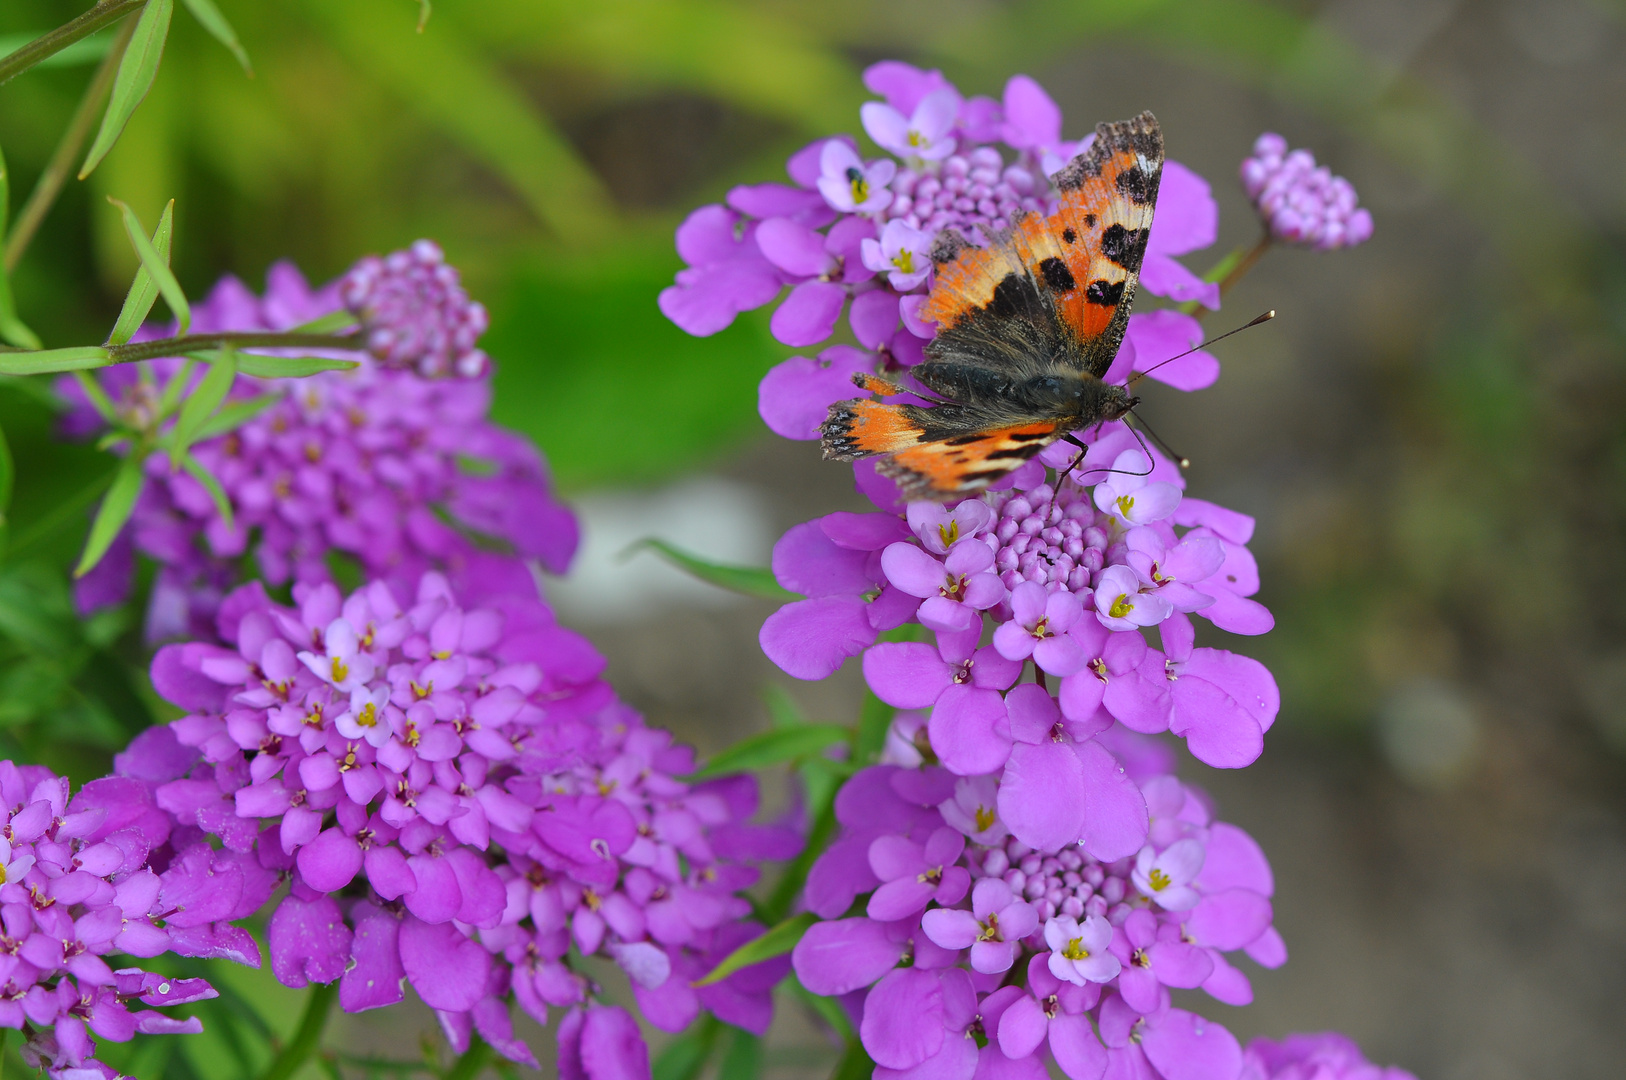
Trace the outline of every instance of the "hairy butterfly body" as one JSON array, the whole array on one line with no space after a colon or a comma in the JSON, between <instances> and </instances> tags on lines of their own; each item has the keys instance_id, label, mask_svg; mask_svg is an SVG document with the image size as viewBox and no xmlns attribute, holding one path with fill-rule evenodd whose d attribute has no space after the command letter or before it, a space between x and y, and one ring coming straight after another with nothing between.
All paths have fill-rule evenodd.
<instances>
[{"instance_id":1,"label":"hairy butterfly body","mask_svg":"<svg viewBox=\"0 0 1626 1080\"><path fill-rule=\"evenodd\" d=\"M906 499L953 499L976 493L1073 431L1123 417L1135 402L1124 388L1102 382L1122 341L1148 240L1163 162L1162 134L1150 111L1131 120L1098 126L1093 144L1054 177L1060 205L1054 215L1018 214L979 249L952 230L939 234L932 251L937 280L920 314L940 327L922 362L908 373L942 400L929 407L858 398L833 404L822 428L824 457L844 461L881 454L878 470L894 479ZM904 392L902 387L877 379L860 377L858 385L882 397Z\"/></svg>"}]
</instances>

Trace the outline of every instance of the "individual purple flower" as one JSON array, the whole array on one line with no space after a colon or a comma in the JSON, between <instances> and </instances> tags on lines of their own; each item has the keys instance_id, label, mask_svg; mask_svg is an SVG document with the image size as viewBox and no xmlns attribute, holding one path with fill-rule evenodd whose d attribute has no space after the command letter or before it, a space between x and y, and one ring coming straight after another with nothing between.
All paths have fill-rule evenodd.
<instances>
[{"instance_id":1,"label":"individual purple flower","mask_svg":"<svg viewBox=\"0 0 1626 1080\"><path fill-rule=\"evenodd\" d=\"M994 556L986 544L974 538L966 538L956 542L941 561L912 544L895 542L883 551L881 565L891 583L907 594L924 599L917 614L922 623L935 630L954 632L966 630L977 621L979 612L992 607L1005 598L1006 589L993 572Z\"/></svg>"},{"instance_id":2,"label":"individual purple flower","mask_svg":"<svg viewBox=\"0 0 1626 1080\"><path fill-rule=\"evenodd\" d=\"M676 248L688 267L678 272L675 284L661 291L658 300L660 310L680 328L695 336L710 336L728 327L739 313L755 309L771 301L780 292L783 281L777 269L763 255L754 239L756 224L728 206L710 205L695 210L676 230Z\"/></svg>"},{"instance_id":3,"label":"individual purple flower","mask_svg":"<svg viewBox=\"0 0 1626 1080\"><path fill-rule=\"evenodd\" d=\"M1173 707L1170 717L1170 730L1185 740L1196 758L1216 767L1236 768L1251 764L1263 750L1263 736L1273 723L1280 708L1280 695L1271 673L1255 660L1228 651L1193 647L1194 633L1189 619L1176 614L1159 627L1166 654L1165 666Z\"/></svg>"},{"instance_id":4,"label":"individual purple flower","mask_svg":"<svg viewBox=\"0 0 1626 1080\"><path fill-rule=\"evenodd\" d=\"M956 141L953 131L959 112L961 98L953 89L945 87L926 94L907 116L889 104L874 102L865 103L860 110L864 129L878 145L901 158L935 162L954 152Z\"/></svg>"},{"instance_id":5,"label":"individual purple flower","mask_svg":"<svg viewBox=\"0 0 1626 1080\"><path fill-rule=\"evenodd\" d=\"M1182 939L1179 927L1158 921L1149 911L1143 909L1130 913L1113 935L1110 948L1123 967L1116 986L1129 1006L1143 1013L1155 1013L1168 1006L1167 987L1190 989L1201 986L1213 972L1213 961L1205 950Z\"/></svg>"},{"instance_id":6,"label":"individual purple flower","mask_svg":"<svg viewBox=\"0 0 1626 1080\"><path fill-rule=\"evenodd\" d=\"M871 896L865 912L873 919L888 922L919 913L931 902L946 906L958 903L970 887L969 872L955 864L965 847L965 838L953 828L939 828L927 837L923 846L900 836L887 835L878 838L870 845L869 856L871 868L882 883Z\"/></svg>"},{"instance_id":7,"label":"individual purple flower","mask_svg":"<svg viewBox=\"0 0 1626 1080\"><path fill-rule=\"evenodd\" d=\"M1108 950L1113 938L1113 927L1099 915L1087 915L1082 922L1069 915L1063 914L1049 919L1044 926L1044 938L1051 951L1047 962L1049 970L1059 979L1081 986L1088 982L1101 983L1108 982L1119 974L1121 962Z\"/></svg>"},{"instance_id":8,"label":"individual purple flower","mask_svg":"<svg viewBox=\"0 0 1626 1080\"><path fill-rule=\"evenodd\" d=\"M1198 893L1190 884L1200 871L1204 856L1204 847L1195 840L1183 839L1175 842L1160 852L1149 845L1141 849L1136 856L1132 879L1141 892L1167 911L1185 911L1195 906L1200 898Z\"/></svg>"},{"instance_id":9,"label":"individual purple flower","mask_svg":"<svg viewBox=\"0 0 1626 1080\"><path fill-rule=\"evenodd\" d=\"M1268 132L1258 136L1251 156L1244 160L1240 168L1243 187L1259 213L1272 240L1325 250L1356 246L1371 237L1374 225L1370 212L1357 206L1357 194L1348 180L1332 174L1326 166L1317 166L1312 152L1302 149L1290 151L1285 137Z\"/></svg>"},{"instance_id":10,"label":"individual purple flower","mask_svg":"<svg viewBox=\"0 0 1626 1080\"><path fill-rule=\"evenodd\" d=\"M913 291L927 279L933 268L929 252L933 237L897 218L887 222L881 231L879 239L866 238L861 243L863 265L877 273L886 273L891 287L901 293Z\"/></svg>"},{"instance_id":11,"label":"individual purple flower","mask_svg":"<svg viewBox=\"0 0 1626 1080\"><path fill-rule=\"evenodd\" d=\"M1149 463L1145 454L1137 451L1125 451L1113 462L1113 471L1093 487L1093 498L1098 509L1125 525L1142 525L1163 519L1173 513L1182 498L1179 489L1169 482L1149 479Z\"/></svg>"},{"instance_id":12,"label":"individual purple flower","mask_svg":"<svg viewBox=\"0 0 1626 1080\"><path fill-rule=\"evenodd\" d=\"M1417 1080L1412 1073L1395 1066L1381 1067L1370 1063L1351 1039L1334 1031L1312 1034L1297 1034L1278 1040L1261 1037L1251 1041L1244 1050L1242 1069L1238 1080Z\"/></svg>"},{"instance_id":13,"label":"individual purple flower","mask_svg":"<svg viewBox=\"0 0 1626 1080\"><path fill-rule=\"evenodd\" d=\"M793 356L775 366L759 383L758 413L771 431L785 438L803 440L817 439L830 404L851 396L853 389L852 375L873 368L873 357L864 350L846 345L836 345L823 350L814 357Z\"/></svg>"},{"instance_id":14,"label":"individual purple flower","mask_svg":"<svg viewBox=\"0 0 1626 1080\"><path fill-rule=\"evenodd\" d=\"M432 240L419 240L408 249L382 257L370 256L357 263L343 278L338 292L346 308L358 318L370 353L386 368L409 368L426 377L458 376L471 379L488 373L489 358L474 345L490 324L484 306L470 300L461 285L457 271L445 263L443 252Z\"/></svg>"},{"instance_id":15,"label":"individual purple flower","mask_svg":"<svg viewBox=\"0 0 1626 1080\"><path fill-rule=\"evenodd\" d=\"M882 211L891 203L893 195L888 186L896 172L896 163L885 158L866 164L848 142L833 138L824 144L819 160L820 171L817 183L818 189L830 206L840 212L855 214L873 214Z\"/></svg>"},{"instance_id":16,"label":"individual purple flower","mask_svg":"<svg viewBox=\"0 0 1626 1080\"><path fill-rule=\"evenodd\" d=\"M997 781L990 775L956 778L953 796L939 803L938 810L946 823L957 829L972 841L987 846L1000 845L1008 835L1008 831L999 818L997 810Z\"/></svg>"},{"instance_id":17,"label":"individual purple flower","mask_svg":"<svg viewBox=\"0 0 1626 1080\"><path fill-rule=\"evenodd\" d=\"M922 926L928 937L942 948L953 950L970 949L970 964L975 971L989 974L1007 971L1014 962L1020 940L1038 929L1038 917L1030 905L1016 896L1004 881L992 878L983 878L972 889L972 912L948 908L930 909L922 919Z\"/></svg>"},{"instance_id":18,"label":"individual purple flower","mask_svg":"<svg viewBox=\"0 0 1626 1080\"><path fill-rule=\"evenodd\" d=\"M1020 661L1031 656L1038 667L1050 675L1067 676L1081 669L1088 658L1068 633L1083 616L1083 608L1077 597L1066 591L1047 592L1041 585L1025 581L1018 584L1010 593L1011 619L995 629L993 645L1007 660Z\"/></svg>"},{"instance_id":19,"label":"individual purple flower","mask_svg":"<svg viewBox=\"0 0 1626 1080\"><path fill-rule=\"evenodd\" d=\"M1143 586L1133 569L1127 566L1112 566L1105 569L1097 583L1094 595L1097 616L1108 629L1125 631L1159 624L1169 616L1173 609L1170 600L1155 589Z\"/></svg>"}]
</instances>

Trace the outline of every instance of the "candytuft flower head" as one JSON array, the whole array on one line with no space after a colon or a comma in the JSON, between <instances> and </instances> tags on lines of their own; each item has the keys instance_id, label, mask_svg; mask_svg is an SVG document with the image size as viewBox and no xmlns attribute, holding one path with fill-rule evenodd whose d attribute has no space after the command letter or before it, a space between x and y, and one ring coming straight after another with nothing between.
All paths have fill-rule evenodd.
<instances>
[{"instance_id":1,"label":"candytuft flower head","mask_svg":"<svg viewBox=\"0 0 1626 1080\"><path fill-rule=\"evenodd\" d=\"M407 368L427 377L479 377L489 370L489 358L474 344L490 325L484 306L469 299L454 268L446 264L442 250L431 240L419 240L406 250L361 259L344 277L338 291L344 305L360 321L369 352L386 368Z\"/></svg>"},{"instance_id":2,"label":"candytuft flower head","mask_svg":"<svg viewBox=\"0 0 1626 1080\"><path fill-rule=\"evenodd\" d=\"M1368 1062L1352 1039L1337 1033L1325 1032L1314 1034L1296 1034L1279 1041L1260 1037L1249 1043L1244 1053L1243 1068L1238 1080L1417 1080L1412 1073L1397 1067L1380 1067Z\"/></svg>"},{"instance_id":3,"label":"candytuft flower head","mask_svg":"<svg viewBox=\"0 0 1626 1080\"><path fill-rule=\"evenodd\" d=\"M1271 236L1278 241L1326 250L1358 245L1372 236L1373 222L1370 212L1357 206L1357 194L1349 181L1316 164L1312 152L1302 149L1289 151L1286 139L1269 131L1257 137L1252 155L1243 161L1240 171L1243 187L1255 205Z\"/></svg>"}]
</instances>

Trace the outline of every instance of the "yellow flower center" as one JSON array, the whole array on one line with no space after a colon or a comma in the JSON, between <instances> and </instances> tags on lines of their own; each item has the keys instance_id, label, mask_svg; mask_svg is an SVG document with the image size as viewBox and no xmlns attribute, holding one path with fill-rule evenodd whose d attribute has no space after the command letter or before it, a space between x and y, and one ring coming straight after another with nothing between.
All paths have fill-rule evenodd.
<instances>
[{"instance_id":1,"label":"yellow flower center","mask_svg":"<svg viewBox=\"0 0 1626 1080\"><path fill-rule=\"evenodd\" d=\"M908 274L913 273L914 260L912 251L908 249L902 249L891 259L891 263L903 273ZM957 533L957 523L953 527Z\"/></svg>"},{"instance_id":2,"label":"yellow flower center","mask_svg":"<svg viewBox=\"0 0 1626 1080\"><path fill-rule=\"evenodd\" d=\"M997 819L993 808L978 805L974 815L975 824L979 832L985 831L992 827Z\"/></svg>"},{"instance_id":3,"label":"yellow flower center","mask_svg":"<svg viewBox=\"0 0 1626 1080\"><path fill-rule=\"evenodd\" d=\"M1103 658L1097 657L1089 662L1089 667L1100 680L1104 682L1108 681L1108 669Z\"/></svg>"},{"instance_id":4,"label":"yellow flower center","mask_svg":"<svg viewBox=\"0 0 1626 1080\"><path fill-rule=\"evenodd\" d=\"M863 173L857 167L851 167L846 170L846 176L848 180L852 197L855 204L862 204L868 200L870 192L869 184Z\"/></svg>"},{"instance_id":5,"label":"yellow flower center","mask_svg":"<svg viewBox=\"0 0 1626 1080\"><path fill-rule=\"evenodd\" d=\"M914 130L909 130L907 137L908 144L912 147L919 147L925 145L927 141L923 135L919 132Z\"/></svg>"},{"instance_id":6,"label":"yellow flower center","mask_svg":"<svg viewBox=\"0 0 1626 1080\"><path fill-rule=\"evenodd\" d=\"M368 728L376 726L378 721L376 705L370 701L357 713L356 720L359 725Z\"/></svg>"},{"instance_id":7,"label":"yellow flower center","mask_svg":"<svg viewBox=\"0 0 1626 1080\"><path fill-rule=\"evenodd\" d=\"M1119 510L1120 514L1126 517L1132 509L1135 501L1133 495L1123 495L1116 498L1116 504Z\"/></svg>"},{"instance_id":8,"label":"yellow flower center","mask_svg":"<svg viewBox=\"0 0 1626 1080\"><path fill-rule=\"evenodd\" d=\"M1062 953L1066 959L1075 961L1087 959L1091 956L1090 952L1082 946L1082 937L1071 938Z\"/></svg>"},{"instance_id":9,"label":"yellow flower center","mask_svg":"<svg viewBox=\"0 0 1626 1080\"><path fill-rule=\"evenodd\" d=\"M1128 594L1120 594L1109 608L1109 616L1115 618L1125 618L1135 607Z\"/></svg>"},{"instance_id":10,"label":"yellow flower center","mask_svg":"<svg viewBox=\"0 0 1626 1080\"><path fill-rule=\"evenodd\" d=\"M945 547L951 546L959 539L959 528L957 520L952 520L946 525L939 525L940 538ZM908 266L903 266L904 272L909 272ZM897 260L893 259L894 263L897 264Z\"/></svg>"},{"instance_id":11,"label":"yellow flower center","mask_svg":"<svg viewBox=\"0 0 1626 1080\"><path fill-rule=\"evenodd\" d=\"M1161 891L1172 884L1172 880L1167 873L1160 869L1155 868L1148 874L1148 881L1154 891Z\"/></svg>"},{"instance_id":12,"label":"yellow flower center","mask_svg":"<svg viewBox=\"0 0 1626 1080\"><path fill-rule=\"evenodd\" d=\"M978 937L978 941L987 941L1000 940L999 935L998 913L991 913Z\"/></svg>"},{"instance_id":13,"label":"yellow flower center","mask_svg":"<svg viewBox=\"0 0 1626 1080\"><path fill-rule=\"evenodd\" d=\"M342 659L338 657L333 657L331 661L331 671L332 681L335 683L343 682L348 677L349 671L348 667Z\"/></svg>"}]
</instances>

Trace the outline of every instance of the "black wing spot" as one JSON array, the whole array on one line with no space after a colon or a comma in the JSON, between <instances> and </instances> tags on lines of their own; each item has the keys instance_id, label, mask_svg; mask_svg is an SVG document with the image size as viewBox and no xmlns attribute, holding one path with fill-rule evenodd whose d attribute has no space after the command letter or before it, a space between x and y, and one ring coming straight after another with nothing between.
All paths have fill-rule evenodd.
<instances>
[{"instance_id":1,"label":"black wing spot","mask_svg":"<svg viewBox=\"0 0 1626 1080\"><path fill-rule=\"evenodd\" d=\"M984 433L979 432L952 437L944 440L945 445L954 446L961 446L971 444L982 441L989 437Z\"/></svg>"},{"instance_id":2,"label":"black wing spot","mask_svg":"<svg viewBox=\"0 0 1626 1080\"><path fill-rule=\"evenodd\" d=\"M1077 233L1073 228L1067 227L1063 232L1062 237L1065 243L1072 244L1076 242L1077 238Z\"/></svg>"},{"instance_id":3,"label":"black wing spot","mask_svg":"<svg viewBox=\"0 0 1626 1080\"><path fill-rule=\"evenodd\" d=\"M1125 285L1123 281L1112 283L1103 279L1091 282L1086 291L1086 298L1089 303L1104 306L1115 306L1121 301Z\"/></svg>"},{"instance_id":4,"label":"black wing spot","mask_svg":"<svg viewBox=\"0 0 1626 1080\"><path fill-rule=\"evenodd\" d=\"M1150 201L1150 188L1147 176L1140 166L1136 165L1119 174L1116 179L1116 187L1136 205L1144 205Z\"/></svg>"},{"instance_id":5,"label":"black wing spot","mask_svg":"<svg viewBox=\"0 0 1626 1080\"><path fill-rule=\"evenodd\" d=\"M1014 317L1026 307L1022 283L1015 272L1009 272L995 287L992 299L987 309L994 315L1004 317Z\"/></svg>"},{"instance_id":6,"label":"black wing spot","mask_svg":"<svg viewBox=\"0 0 1626 1080\"><path fill-rule=\"evenodd\" d=\"M1137 269L1141 263L1144 251L1145 241L1142 229L1126 229L1123 225L1115 223L1105 230L1102 237L1101 248L1103 256L1124 269Z\"/></svg>"},{"instance_id":7,"label":"black wing spot","mask_svg":"<svg viewBox=\"0 0 1626 1080\"><path fill-rule=\"evenodd\" d=\"M1070 291L1076 287L1076 280L1067 266L1060 258L1050 257L1041 262L1039 268L1046 284L1056 292L1063 293Z\"/></svg>"},{"instance_id":8,"label":"black wing spot","mask_svg":"<svg viewBox=\"0 0 1626 1080\"><path fill-rule=\"evenodd\" d=\"M1094 228L1097 222L1097 217L1094 213L1089 213L1084 216L1084 220L1087 227Z\"/></svg>"},{"instance_id":9,"label":"black wing spot","mask_svg":"<svg viewBox=\"0 0 1626 1080\"><path fill-rule=\"evenodd\" d=\"M1022 443L1027 443L1050 438L1053 432L1049 431L1040 431L1036 432L1016 432L1008 434L1007 438L1015 442Z\"/></svg>"}]
</instances>

